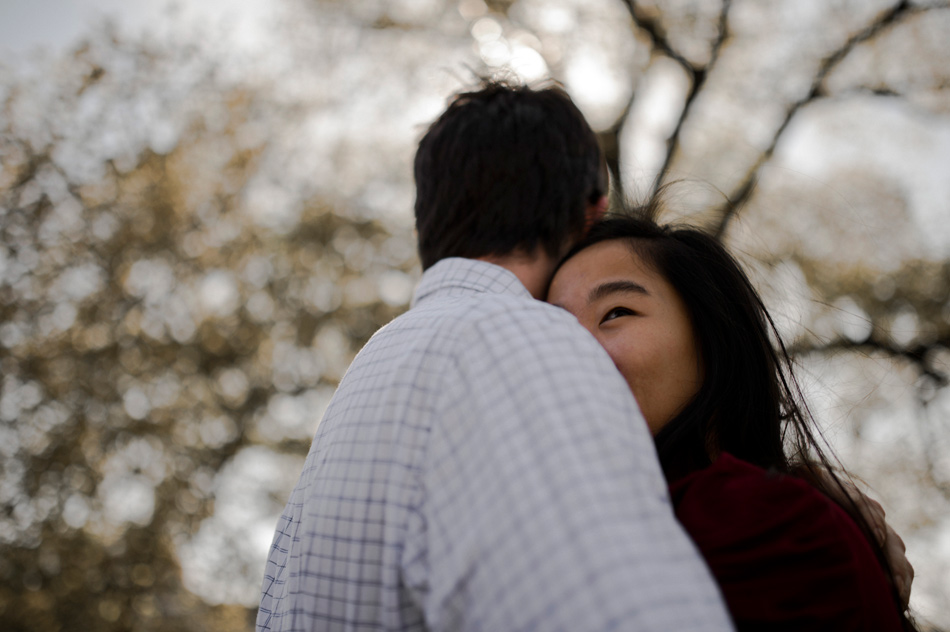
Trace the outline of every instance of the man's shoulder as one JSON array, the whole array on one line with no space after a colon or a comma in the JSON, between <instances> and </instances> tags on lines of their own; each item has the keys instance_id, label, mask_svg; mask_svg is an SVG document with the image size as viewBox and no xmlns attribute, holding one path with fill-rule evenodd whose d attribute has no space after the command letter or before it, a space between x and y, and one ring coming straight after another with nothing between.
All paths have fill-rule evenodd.
<instances>
[{"instance_id":1,"label":"man's shoulder","mask_svg":"<svg viewBox=\"0 0 950 632\"><path fill-rule=\"evenodd\" d=\"M468 334L474 326L485 325L518 319L527 321L533 318L537 326L567 327L572 330L579 326L575 318L563 309L533 298L500 294L472 294L447 297L411 308L382 328L378 333L392 333L409 329L415 329L424 324L431 333L451 333Z\"/></svg>"},{"instance_id":2,"label":"man's shoulder","mask_svg":"<svg viewBox=\"0 0 950 632\"><path fill-rule=\"evenodd\" d=\"M470 306L466 306L463 325L478 324L488 324L516 320L534 322L537 327L566 327L573 329L580 327L575 317L563 309L537 299L506 295L489 295L474 300Z\"/></svg>"}]
</instances>

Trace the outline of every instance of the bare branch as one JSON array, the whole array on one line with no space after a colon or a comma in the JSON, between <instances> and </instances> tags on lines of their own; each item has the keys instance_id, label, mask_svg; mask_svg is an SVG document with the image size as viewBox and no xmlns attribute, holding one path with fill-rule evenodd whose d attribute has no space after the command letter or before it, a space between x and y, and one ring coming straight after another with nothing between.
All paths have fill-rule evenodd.
<instances>
[{"instance_id":1,"label":"bare branch","mask_svg":"<svg viewBox=\"0 0 950 632\"><path fill-rule=\"evenodd\" d=\"M696 98L702 89L710 72L717 61L722 48L728 36L728 16L731 5L731 0L724 0L719 18L717 38L713 44L709 61L703 68L693 70L691 74L691 87L673 132L667 142L667 150L664 162L654 182L653 193L655 194L665 179L671 165L673 157L678 146L682 128L691 111Z\"/></svg>"},{"instance_id":2,"label":"bare branch","mask_svg":"<svg viewBox=\"0 0 950 632\"><path fill-rule=\"evenodd\" d=\"M697 69L681 54L674 49L667 38L665 30L657 19L648 15L643 9L636 4L636 0L626 0L626 4L635 25L640 29L650 38L653 49L658 51L679 63L685 70L691 74ZM727 6L731 0L725 0Z\"/></svg>"},{"instance_id":3,"label":"bare branch","mask_svg":"<svg viewBox=\"0 0 950 632\"><path fill-rule=\"evenodd\" d=\"M612 185L609 202L611 208L619 208L624 202L626 198L619 168L619 162L620 142L619 137L629 115L635 100L635 92L634 90L621 114L610 128L598 133L598 138L610 176Z\"/></svg>"},{"instance_id":4,"label":"bare branch","mask_svg":"<svg viewBox=\"0 0 950 632\"><path fill-rule=\"evenodd\" d=\"M728 16L732 0L723 0L718 23L717 36L712 46L710 58L705 65L697 67L673 47L668 38L664 28L658 19L649 15L632 0L627 0L626 3L635 25L649 37L654 51L666 56L678 63L689 76L691 85L675 127L667 143L667 149L663 164L653 183L652 192L655 195L667 175L678 144L683 125L690 113L693 103L701 91L710 72L717 60L728 35ZM627 111L615 127L619 130L626 117Z\"/></svg>"},{"instance_id":5,"label":"bare branch","mask_svg":"<svg viewBox=\"0 0 950 632\"><path fill-rule=\"evenodd\" d=\"M788 347L789 356L799 356L813 353L822 354L844 352L852 352L866 354L873 352L882 352L891 357L907 360L916 367L922 376L929 378L938 387L950 386L950 376L934 368L928 358L929 352L939 346L950 347L950 337L942 338L923 344L907 347L899 346L890 341L878 339L872 335L863 340L855 341L844 339L837 339L818 344L798 344Z\"/></svg>"},{"instance_id":6,"label":"bare branch","mask_svg":"<svg viewBox=\"0 0 950 632\"><path fill-rule=\"evenodd\" d=\"M923 7L915 7L907 0L901 0L889 10L883 13L873 22L863 29L852 35L844 44L822 60L806 95L791 105L783 121L774 134L771 142L750 170L746 178L718 211L721 216L720 222L715 234L719 239L723 236L731 220L751 197L761 169L771 158L779 141L795 115L806 105L824 96L824 81L831 71L858 45L872 39L884 30L911 15L935 8L942 8L937 6Z\"/></svg>"}]
</instances>

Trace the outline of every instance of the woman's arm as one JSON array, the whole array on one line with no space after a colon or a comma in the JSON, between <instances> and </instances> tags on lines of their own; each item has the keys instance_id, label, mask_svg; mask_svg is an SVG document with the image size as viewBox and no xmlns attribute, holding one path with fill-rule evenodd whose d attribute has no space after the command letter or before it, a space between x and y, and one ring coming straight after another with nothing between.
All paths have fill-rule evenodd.
<instances>
[{"instance_id":1,"label":"woman's arm","mask_svg":"<svg viewBox=\"0 0 950 632\"><path fill-rule=\"evenodd\" d=\"M833 501L800 478L769 472L724 453L711 467L693 473L670 486L677 516L711 567L739 630L902 630L899 605L885 573L864 534L846 512Z\"/></svg>"}]
</instances>

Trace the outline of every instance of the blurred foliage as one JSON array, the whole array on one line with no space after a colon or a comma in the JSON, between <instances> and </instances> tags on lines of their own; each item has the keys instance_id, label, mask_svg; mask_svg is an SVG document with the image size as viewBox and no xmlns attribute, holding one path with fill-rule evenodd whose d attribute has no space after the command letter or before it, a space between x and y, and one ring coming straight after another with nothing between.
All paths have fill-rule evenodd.
<instances>
[{"instance_id":1,"label":"blurred foliage","mask_svg":"<svg viewBox=\"0 0 950 632\"><path fill-rule=\"evenodd\" d=\"M247 627L251 614L244 606L211 606L182 588L177 549L215 509L214 475L244 446L263 443L279 453L306 453L315 415L352 357L373 332L405 308L415 259L408 230L395 236L377 221L351 219L318 197L299 200L298 220L290 235L259 228L245 213L242 195L265 150L268 139L246 133L260 117L282 114L264 95L218 78L210 61L198 69L188 60L195 50L170 51L122 41L108 31L58 64L53 84L43 77L13 85L5 99L0 145L3 167L0 219L2 411L2 513L0 517L0 628L7 630L221 630ZM132 136L99 156L85 147L110 131L109 115L154 128L153 120L135 121L136 111L150 105L149 94L181 133L159 153ZM162 91L190 70L194 79L184 92L187 108L176 107ZM310 405L303 413L274 411L274 402L298 401ZM261 421L270 413L285 423L274 430ZM95 120L77 121L84 109Z\"/></svg>"},{"instance_id":2,"label":"blurred foliage","mask_svg":"<svg viewBox=\"0 0 950 632\"><path fill-rule=\"evenodd\" d=\"M202 29L173 28L168 36L130 38L104 26L71 53L18 68L0 66L0 566L0 628L7 630L230 630L251 628L265 549L321 413L353 355L374 331L406 308L418 270L411 231L411 157L420 129L472 74L507 69L529 80L558 77L598 130L611 168L614 200L642 197L669 182L669 217L706 225L745 260L801 364L816 414L847 465L874 485L918 566L915 603L933 623L950 627L950 554L928 555L950 549L950 456L950 192L943 183L950 160L950 10L943 3L851 0L803 5L754 1L484 0L294 0L270 41L246 54Z\"/></svg>"}]
</instances>

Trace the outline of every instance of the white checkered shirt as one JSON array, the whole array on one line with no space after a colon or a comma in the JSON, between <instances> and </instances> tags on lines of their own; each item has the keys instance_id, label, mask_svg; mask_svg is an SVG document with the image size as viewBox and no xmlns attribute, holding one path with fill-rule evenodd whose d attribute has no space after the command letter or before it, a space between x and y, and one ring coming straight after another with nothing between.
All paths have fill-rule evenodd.
<instances>
[{"instance_id":1,"label":"white checkered shirt","mask_svg":"<svg viewBox=\"0 0 950 632\"><path fill-rule=\"evenodd\" d=\"M266 567L257 630L448 630L471 631L731 630L714 580L673 516L650 436L628 388L603 349L567 312L534 299L511 272L489 263L455 258L442 261L424 273L411 310L376 333L352 363L318 428L306 464L277 527Z\"/></svg>"}]
</instances>

